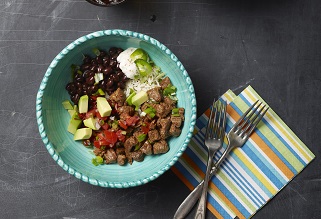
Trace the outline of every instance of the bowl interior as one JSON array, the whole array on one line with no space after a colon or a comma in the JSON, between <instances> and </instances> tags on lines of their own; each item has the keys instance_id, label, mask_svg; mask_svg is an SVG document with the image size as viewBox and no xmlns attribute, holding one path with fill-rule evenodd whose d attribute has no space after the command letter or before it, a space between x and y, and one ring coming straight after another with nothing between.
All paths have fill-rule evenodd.
<instances>
[{"instance_id":1,"label":"bowl interior","mask_svg":"<svg viewBox=\"0 0 321 219\"><path fill-rule=\"evenodd\" d=\"M46 86L43 90L41 108L43 126L46 137L45 143L50 142L46 147L53 147L55 156L59 159L61 166L71 174L78 173L78 177L86 181L89 179L105 186L115 185L122 188L124 184L130 186L134 186L145 183L157 177L174 164L185 148L192 134L196 116L195 97L193 87L187 74L182 67L175 62L169 53L169 49L163 50L158 46L137 37L117 35L106 35L104 34L98 37L87 37L84 39L76 41L68 46L56 57L49 68L44 79ZM62 107L62 100L70 99L65 87L68 82L71 81L71 64L75 64L80 65L82 61L82 54L87 54L93 56L92 49L97 48L107 50L111 47L120 47L124 49L131 47L143 48L149 54L151 58L170 78L172 82L177 88L178 106L185 108L185 120L181 135L176 138L172 137L169 142L170 149L166 154L158 155L146 156L144 162L135 162L131 165L120 166L116 164L110 165L106 165L94 166L91 161L94 156L91 149L84 147L81 142L77 142L73 140L73 135L68 132L67 129L70 118L69 113Z\"/></svg>"}]
</instances>

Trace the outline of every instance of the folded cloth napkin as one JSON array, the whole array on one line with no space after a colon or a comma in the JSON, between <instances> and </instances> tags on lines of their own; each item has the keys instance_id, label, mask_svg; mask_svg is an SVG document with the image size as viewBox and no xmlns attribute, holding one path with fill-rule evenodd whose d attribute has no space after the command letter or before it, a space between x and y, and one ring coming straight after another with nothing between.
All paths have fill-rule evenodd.
<instances>
[{"instance_id":1,"label":"folded cloth napkin","mask_svg":"<svg viewBox=\"0 0 321 219\"><path fill-rule=\"evenodd\" d=\"M208 209L218 218L250 218L311 162L315 156L307 147L290 129L271 108L270 108L249 139L241 148L234 149L223 163L218 171L209 184ZM207 151L204 145L204 134L210 110L208 109L201 117L197 119L194 135L188 147L176 164L172 167L172 171L180 178L189 189L194 189L204 177L204 173L206 169ZM258 99L264 102L251 86L245 89L237 96L230 90L225 93L221 98L228 103L227 112L227 122L226 133L230 130L233 125L246 110L250 106ZM221 149L215 156L214 161L216 162L222 154L226 146L226 141Z\"/></svg>"}]
</instances>

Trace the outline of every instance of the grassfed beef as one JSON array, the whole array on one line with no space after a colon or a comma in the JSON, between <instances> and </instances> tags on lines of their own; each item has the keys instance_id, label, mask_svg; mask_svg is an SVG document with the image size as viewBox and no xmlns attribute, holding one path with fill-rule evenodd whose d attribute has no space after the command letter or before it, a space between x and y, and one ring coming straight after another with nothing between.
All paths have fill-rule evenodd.
<instances>
[{"instance_id":1,"label":"grassfed beef","mask_svg":"<svg viewBox=\"0 0 321 219\"><path fill-rule=\"evenodd\" d=\"M134 147L135 149L136 144L138 144L138 139L137 141L136 137L132 136L130 137L125 141L124 145L126 154L127 154L132 151L133 151Z\"/></svg>"},{"instance_id":2,"label":"grassfed beef","mask_svg":"<svg viewBox=\"0 0 321 219\"><path fill-rule=\"evenodd\" d=\"M169 130L169 135L172 136L178 137L181 133L181 129L174 124L172 124Z\"/></svg>"},{"instance_id":3,"label":"grassfed beef","mask_svg":"<svg viewBox=\"0 0 321 219\"><path fill-rule=\"evenodd\" d=\"M117 160L117 156L115 151L113 150L115 149L108 149L104 155L105 161L106 164L115 163Z\"/></svg>"},{"instance_id":4,"label":"grassfed beef","mask_svg":"<svg viewBox=\"0 0 321 219\"><path fill-rule=\"evenodd\" d=\"M125 155L125 148L121 147L117 148L116 149L115 151L117 155Z\"/></svg>"},{"instance_id":5,"label":"grassfed beef","mask_svg":"<svg viewBox=\"0 0 321 219\"><path fill-rule=\"evenodd\" d=\"M144 153L140 150L132 152L131 151L130 155L132 159L138 162L140 162L144 160Z\"/></svg>"},{"instance_id":6,"label":"grassfed beef","mask_svg":"<svg viewBox=\"0 0 321 219\"><path fill-rule=\"evenodd\" d=\"M172 114L171 119L171 121L174 126L178 128L181 126L182 122L182 118L179 116L173 116Z\"/></svg>"},{"instance_id":7,"label":"grassfed beef","mask_svg":"<svg viewBox=\"0 0 321 219\"><path fill-rule=\"evenodd\" d=\"M119 88L117 90L110 95L109 99L114 102L118 104L118 106L123 106L126 99L126 96L123 90Z\"/></svg>"},{"instance_id":8,"label":"grassfed beef","mask_svg":"<svg viewBox=\"0 0 321 219\"><path fill-rule=\"evenodd\" d=\"M151 144L148 140L146 141L145 141L140 149L145 155L151 155L153 153L153 149Z\"/></svg>"},{"instance_id":9,"label":"grassfed beef","mask_svg":"<svg viewBox=\"0 0 321 219\"><path fill-rule=\"evenodd\" d=\"M149 99L151 99L153 101L157 102L161 102L163 97L161 87L156 87L154 88L153 88L147 91L147 92Z\"/></svg>"},{"instance_id":10,"label":"grassfed beef","mask_svg":"<svg viewBox=\"0 0 321 219\"><path fill-rule=\"evenodd\" d=\"M122 166L126 164L127 160L127 159L126 155L122 154L121 154L117 156L117 161L118 165Z\"/></svg>"},{"instance_id":11,"label":"grassfed beef","mask_svg":"<svg viewBox=\"0 0 321 219\"><path fill-rule=\"evenodd\" d=\"M148 140L151 144L152 143L156 141L160 140L160 135L158 130L154 129L155 130L150 130L148 133Z\"/></svg>"},{"instance_id":12,"label":"grassfed beef","mask_svg":"<svg viewBox=\"0 0 321 219\"><path fill-rule=\"evenodd\" d=\"M172 85L169 77L166 77L163 79L162 80L160 83L162 89L164 89L170 85Z\"/></svg>"},{"instance_id":13,"label":"grassfed beef","mask_svg":"<svg viewBox=\"0 0 321 219\"><path fill-rule=\"evenodd\" d=\"M159 132L161 137L161 139L167 139L165 138L169 137L169 129L171 124L170 117L166 117L168 118L162 118L158 119L157 124L159 128Z\"/></svg>"},{"instance_id":14,"label":"grassfed beef","mask_svg":"<svg viewBox=\"0 0 321 219\"><path fill-rule=\"evenodd\" d=\"M155 154L159 154L166 153L169 149L169 147L166 141L164 140L160 140L162 141L156 142L155 143L153 146L153 153Z\"/></svg>"},{"instance_id":15,"label":"grassfed beef","mask_svg":"<svg viewBox=\"0 0 321 219\"><path fill-rule=\"evenodd\" d=\"M122 107L118 107L117 111L120 115L121 117L121 114L126 114L130 116L131 116L133 115L135 111L133 107L131 106L120 106Z\"/></svg>"}]
</instances>

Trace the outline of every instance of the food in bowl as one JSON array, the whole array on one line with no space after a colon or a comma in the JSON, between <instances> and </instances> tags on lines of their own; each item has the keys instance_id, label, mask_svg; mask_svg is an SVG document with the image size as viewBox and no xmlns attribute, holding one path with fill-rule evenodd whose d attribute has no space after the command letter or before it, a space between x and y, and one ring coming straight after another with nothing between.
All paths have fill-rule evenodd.
<instances>
[{"instance_id":1,"label":"food in bowl","mask_svg":"<svg viewBox=\"0 0 321 219\"><path fill-rule=\"evenodd\" d=\"M135 161L139 162L143 161L145 156L168 153L169 147L167 140L171 137L178 137L181 133L181 129L184 119L184 107L177 108L176 88L171 82L170 78L163 73L154 63L143 49L130 47L124 51L120 48L112 47L107 52L96 48L92 50L96 56L93 58L88 55L83 55L83 61L80 66L72 65L73 80L66 85L66 87L74 106L67 100L63 101L64 107L69 111L71 118L67 130L74 135L74 140L81 140L86 147L93 147L96 157L92 159L92 163L97 166L104 163L109 164L117 163L122 166L127 163L131 164Z\"/></svg>"},{"instance_id":2,"label":"food in bowl","mask_svg":"<svg viewBox=\"0 0 321 219\"><path fill-rule=\"evenodd\" d=\"M180 60L163 44L157 40L144 34L126 30L120 30L106 30L94 32L80 37L68 45L53 59L45 73L38 91L36 101L36 115L40 136L49 154L56 163L64 170L78 179L93 185L112 188L125 188L138 186L146 184L156 179L172 167L177 161L185 150L193 134L196 118L196 99L192 81ZM167 141L170 148L168 152L159 156L145 156L144 162L135 162L131 165L119 166L121 165L102 165L94 166L91 162L94 155L91 148L85 147L79 141L75 141L73 135L66 131L70 118L70 114L60 105L63 101L71 98L65 88L66 84L71 80L70 65L73 63L80 66L82 63L81 54L89 54L93 57L92 48L108 48L112 47L125 48L142 48L170 79L173 84L177 87L176 97L178 98L177 107L185 109L184 115L185 117L184 124L181 128L181 132L180 136L171 138Z\"/></svg>"}]
</instances>

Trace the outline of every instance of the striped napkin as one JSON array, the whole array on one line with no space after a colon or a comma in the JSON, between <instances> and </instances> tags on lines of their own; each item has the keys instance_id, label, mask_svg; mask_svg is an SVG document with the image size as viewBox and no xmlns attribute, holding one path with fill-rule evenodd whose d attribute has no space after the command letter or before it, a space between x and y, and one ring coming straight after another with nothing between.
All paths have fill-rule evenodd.
<instances>
[{"instance_id":1,"label":"striped napkin","mask_svg":"<svg viewBox=\"0 0 321 219\"><path fill-rule=\"evenodd\" d=\"M290 129L270 107L255 131L243 147L233 150L227 158L222 164L219 170L211 180L208 198L208 209L218 218L250 218L311 162L315 156L307 147ZM209 109L197 120L193 137L188 147L182 156L172 168L172 170L183 182L191 191L204 177L204 173L206 169L207 150L203 143L204 141L204 133L210 110ZM227 124L226 133L230 130L233 125L246 110L250 106L258 99L264 102L251 86L245 89L237 96L230 90L225 93L222 97L228 104L227 111ZM214 160L217 161L224 151L227 142L225 142L222 149L216 153Z\"/></svg>"}]
</instances>

